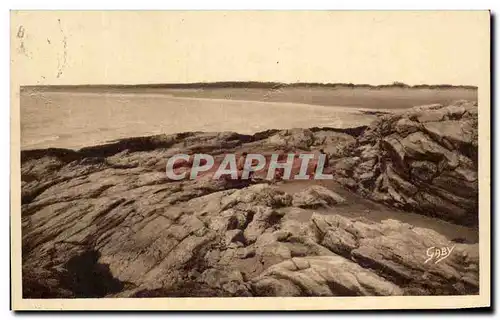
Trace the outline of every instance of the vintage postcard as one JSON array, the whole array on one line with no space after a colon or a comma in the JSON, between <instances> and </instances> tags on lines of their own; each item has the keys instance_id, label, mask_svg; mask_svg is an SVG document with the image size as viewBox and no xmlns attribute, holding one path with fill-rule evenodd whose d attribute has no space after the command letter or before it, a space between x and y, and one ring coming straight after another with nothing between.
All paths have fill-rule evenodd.
<instances>
[{"instance_id":1,"label":"vintage postcard","mask_svg":"<svg viewBox=\"0 0 500 320\"><path fill-rule=\"evenodd\" d=\"M490 11L11 11L11 233L12 309L17 310L326 310L474 308L490 305Z\"/></svg>"}]
</instances>

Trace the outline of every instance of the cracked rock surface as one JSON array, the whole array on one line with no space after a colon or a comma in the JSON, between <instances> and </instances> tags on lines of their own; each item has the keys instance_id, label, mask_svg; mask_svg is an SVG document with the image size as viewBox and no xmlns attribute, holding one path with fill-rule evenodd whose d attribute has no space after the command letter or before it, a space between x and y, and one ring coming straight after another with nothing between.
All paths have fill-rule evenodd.
<instances>
[{"instance_id":1,"label":"cracked rock surface","mask_svg":"<svg viewBox=\"0 0 500 320\"><path fill-rule=\"evenodd\" d=\"M393 206L466 225L476 225L478 214L478 112L477 103L466 101L459 101L449 106L437 105L420 106L398 114L384 115L374 122L357 138L356 145L349 156L340 159L334 164L340 183L374 200L383 202Z\"/></svg>"},{"instance_id":2,"label":"cracked rock surface","mask_svg":"<svg viewBox=\"0 0 500 320\"><path fill-rule=\"evenodd\" d=\"M79 150L51 149L22 151L22 230L23 294L25 298L231 296L320 296L466 294L477 294L479 290L479 257L477 241L458 239L463 226L447 223L445 232L431 223L403 222L409 213L398 209L410 210L465 224L477 214L477 105L463 102L449 107L434 106L413 109L404 114L386 116L365 130L300 129L267 131L250 136L233 133L187 133L128 139ZM204 177L197 180L171 181L164 172L167 158L177 153L209 153L217 157L227 153L267 153L281 151L309 152L321 148L329 152L337 181L316 182L254 183ZM430 248L450 248L451 252L446 259L428 261Z\"/></svg>"}]
</instances>

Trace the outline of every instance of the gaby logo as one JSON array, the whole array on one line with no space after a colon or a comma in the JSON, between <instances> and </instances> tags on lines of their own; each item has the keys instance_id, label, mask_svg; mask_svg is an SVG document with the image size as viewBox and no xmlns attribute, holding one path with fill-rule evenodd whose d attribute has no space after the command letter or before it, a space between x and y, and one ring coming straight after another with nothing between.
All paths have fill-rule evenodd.
<instances>
[{"instance_id":1,"label":"gaby logo","mask_svg":"<svg viewBox=\"0 0 500 320\"><path fill-rule=\"evenodd\" d=\"M327 174L325 168L328 164L328 158L326 154L303 153L277 154L266 155L258 154L248 154L244 153L238 157L234 154L227 154L222 157L215 158L211 155L207 154L193 154L195 155L179 154L175 155L168 159L166 167L166 173L168 178L172 180L196 179L201 176L211 175L213 179L227 178L237 180L242 180L251 179L257 174L264 177L269 180L277 179L290 180L306 180L313 179L318 180L333 179L333 174Z\"/></svg>"},{"instance_id":2,"label":"gaby logo","mask_svg":"<svg viewBox=\"0 0 500 320\"><path fill-rule=\"evenodd\" d=\"M436 247L431 247L427 249L426 254L428 258L425 260L424 264L428 263L428 262L432 261L436 264L450 256L455 246L451 246L453 247L440 247L442 248Z\"/></svg>"}]
</instances>

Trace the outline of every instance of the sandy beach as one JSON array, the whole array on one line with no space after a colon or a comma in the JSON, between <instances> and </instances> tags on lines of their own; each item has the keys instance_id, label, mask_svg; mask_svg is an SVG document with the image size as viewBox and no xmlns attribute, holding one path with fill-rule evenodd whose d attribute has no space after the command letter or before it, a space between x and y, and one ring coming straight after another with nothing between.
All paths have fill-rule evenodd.
<instances>
[{"instance_id":1,"label":"sandy beach","mask_svg":"<svg viewBox=\"0 0 500 320\"><path fill-rule=\"evenodd\" d=\"M44 92L21 95L21 113L22 149L30 149L52 147L71 148L75 149L98 144L121 138L152 135L162 133L169 134L192 131L216 132L231 131L247 134L251 134L269 129L283 129L313 127L329 127L344 128L366 125L373 120L374 116L362 114L362 108L311 105L286 102L270 102L216 99L177 97L167 94L139 93L130 93Z\"/></svg>"}]
</instances>

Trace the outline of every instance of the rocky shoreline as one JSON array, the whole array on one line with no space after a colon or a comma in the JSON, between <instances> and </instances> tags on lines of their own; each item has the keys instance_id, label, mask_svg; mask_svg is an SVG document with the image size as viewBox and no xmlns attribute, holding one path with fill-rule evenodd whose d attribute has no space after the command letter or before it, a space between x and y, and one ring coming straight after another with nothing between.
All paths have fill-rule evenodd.
<instances>
[{"instance_id":1,"label":"rocky shoreline","mask_svg":"<svg viewBox=\"0 0 500 320\"><path fill-rule=\"evenodd\" d=\"M414 108L395 114L382 114L371 126L347 129L318 128L264 131L251 136L231 132L215 133L194 132L125 139L104 145L75 150L59 149L28 150L21 153L22 197L23 297L28 298L202 296L324 296L389 295L450 295L479 294L479 257L478 244L458 238L450 238L433 229L403 222L397 218L398 212L410 211L476 229L478 216L477 147L477 103L460 101L448 106L434 105ZM368 208L394 208L396 217L379 221L368 216L345 216L340 211L356 210L351 198L340 195L332 184L298 184L292 193L283 188L288 184L276 184L204 179L192 181L168 181L165 172L166 159L177 153L209 153L215 157L230 153L306 152L322 148L329 153L336 184L345 189L346 194L359 195L374 203ZM437 262L434 249L450 248L450 255Z\"/></svg>"}]
</instances>

